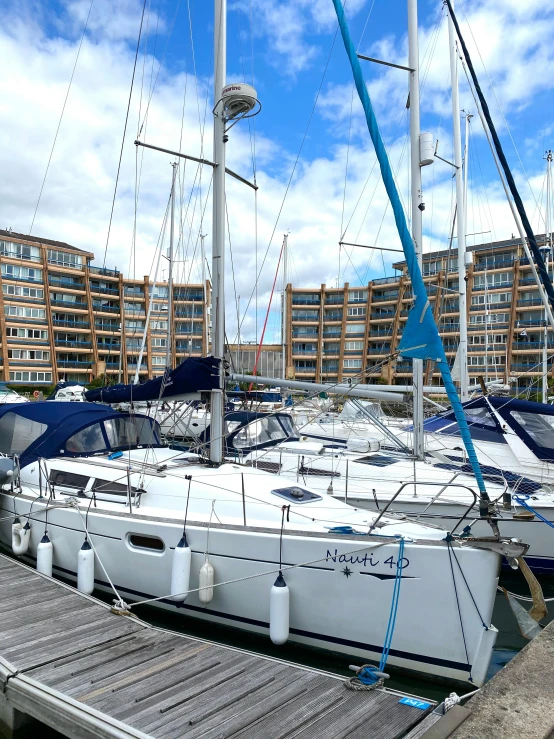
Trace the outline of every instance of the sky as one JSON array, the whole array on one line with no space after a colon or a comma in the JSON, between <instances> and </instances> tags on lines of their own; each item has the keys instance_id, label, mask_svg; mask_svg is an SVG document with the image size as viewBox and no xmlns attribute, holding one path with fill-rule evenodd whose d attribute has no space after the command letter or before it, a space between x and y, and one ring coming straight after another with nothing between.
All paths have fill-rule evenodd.
<instances>
[{"instance_id":1,"label":"sky","mask_svg":"<svg viewBox=\"0 0 554 739\"><path fill-rule=\"evenodd\" d=\"M152 276L167 277L167 259L158 260L158 244L167 252L168 230L163 228L171 183L171 155L135 148L135 139L210 160L212 156L213 6L204 0L0 0L0 57L3 61L0 87L0 227L62 241L95 253L95 265L117 268L130 277ZM231 128L226 146L227 166L258 185L258 191L227 177L226 329L229 341L235 340L240 319L242 340L259 339L274 281L276 290L264 340L278 340L282 273L276 275L284 233L288 233L288 282L304 287L368 284L368 280L393 274L394 252L338 246L340 241L399 249L400 245L346 57L331 0L228 0L227 80L254 84L262 107L260 114ZM545 149L554 148L554 44L554 0L457 0L456 11L478 75L534 228L545 231ZM421 129L434 134L441 157L452 161L452 115L447 21L441 0L419 0ZM516 231L463 72L459 69L461 108L474 116L470 123L467 226L468 244L510 237ZM208 277L211 251L211 168L181 160L177 186L175 279L198 282L202 277L201 234L205 234L205 273ZM402 71L362 61L363 70L405 206L409 216L408 74ZM407 12L405 0L348 0L346 7L352 38L360 53L401 64L407 64ZM447 247L454 206L453 168L437 160L423 170L424 212L424 252Z\"/></svg>"}]
</instances>

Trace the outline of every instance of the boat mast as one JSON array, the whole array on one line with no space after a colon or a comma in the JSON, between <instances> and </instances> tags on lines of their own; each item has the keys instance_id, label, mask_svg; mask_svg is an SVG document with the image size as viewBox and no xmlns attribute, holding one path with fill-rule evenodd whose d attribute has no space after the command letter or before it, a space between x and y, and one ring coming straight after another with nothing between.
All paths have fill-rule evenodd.
<instances>
[{"instance_id":1,"label":"boat mast","mask_svg":"<svg viewBox=\"0 0 554 739\"><path fill-rule=\"evenodd\" d=\"M420 159L420 114L418 29L417 0L408 0L408 34L410 78L409 85L410 132L411 152L411 225L417 260L420 270L422 270L422 214L424 207L422 196L422 181ZM424 459L424 433L423 424L424 420L423 403L423 360L413 358L413 383L414 387L413 402L414 425L413 429L414 443L414 454L417 459Z\"/></svg>"},{"instance_id":2,"label":"boat mast","mask_svg":"<svg viewBox=\"0 0 554 739\"><path fill-rule=\"evenodd\" d=\"M450 54L451 92L453 128L453 137L457 214L458 266L459 322L459 344L458 348L460 371L460 400L465 403L469 398L468 387L467 320L466 269L466 224L464 194L464 173L462 167L462 152L459 99L456 39L455 29L450 14L448 14L448 27ZM467 177L467 163L465 169Z\"/></svg>"},{"instance_id":3,"label":"boat mast","mask_svg":"<svg viewBox=\"0 0 554 739\"><path fill-rule=\"evenodd\" d=\"M283 283L282 306L282 371L283 377L287 378L286 371L287 366L286 363L286 329L287 321L286 298L286 293L288 274L288 233L284 234L283 255Z\"/></svg>"},{"instance_id":4,"label":"boat mast","mask_svg":"<svg viewBox=\"0 0 554 739\"><path fill-rule=\"evenodd\" d=\"M554 261L552 253L551 210L552 205L551 200L551 167L553 156L552 150L548 150L545 154L545 158L547 163L546 180L546 206L545 229L546 233L545 238L545 246L548 250L546 253L546 265L548 269L550 259L554 266ZM542 399L544 403L548 403L548 363L547 359L548 345L548 325L545 314L542 359Z\"/></svg>"},{"instance_id":5,"label":"boat mast","mask_svg":"<svg viewBox=\"0 0 554 739\"><path fill-rule=\"evenodd\" d=\"M224 323L225 311L224 278L225 236L225 144L226 140L223 102L222 95L226 80L226 0L214 0L214 91L213 156L214 162L213 187L212 269L211 315L213 326L213 356L220 360L220 387L211 391L210 459L213 464L220 464L223 459L223 427L224 349L225 327Z\"/></svg>"},{"instance_id":6,"label":"boat mast","mask_svg":"<svg viewBox=\"0 0 554 739\"><path fill-rule=\"evenodd\" d=\"M173 273L174 251L174 218L176 173L179 163L175 162L171 165L173 169L171 195L170 218L170 238L168 256L168 323L167 337L166 358L166 367L171 369L172 363L172 324L174 319L173 312Z\"/></svg>"}]
</instances>

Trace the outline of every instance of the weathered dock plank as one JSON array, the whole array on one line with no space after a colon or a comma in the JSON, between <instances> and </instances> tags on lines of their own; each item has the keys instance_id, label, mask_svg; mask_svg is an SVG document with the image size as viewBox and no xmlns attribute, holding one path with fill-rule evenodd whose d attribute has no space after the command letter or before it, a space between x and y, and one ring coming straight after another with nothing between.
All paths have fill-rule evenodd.
<instances>
[{"instance_id":1,"label":"weathered dock plank","mask_svg":"<svg viewBox=\"0 0 554 739\"><path fill-rule=\"evenodd\" d=\"M399 702L401 694L384 690L357 692L347 689L343 678L152 627L137 619L112 614L107 605L41 575L6 556L0 558L0 720L16 710L39 719L73 739L123 738L193 739L399 739L424 718L425 712Z\"/></svg>"}]
</instances>

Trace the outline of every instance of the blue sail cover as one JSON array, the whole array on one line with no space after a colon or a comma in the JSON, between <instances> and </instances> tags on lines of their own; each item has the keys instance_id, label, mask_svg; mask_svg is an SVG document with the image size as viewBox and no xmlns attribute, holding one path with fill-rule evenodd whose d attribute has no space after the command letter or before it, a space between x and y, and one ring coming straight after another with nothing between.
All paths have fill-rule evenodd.
<instances>
[{"instance_id":1,"label":"blue sail cover","mask_svg":"<svg viewBox=\"0 0 554 739\"><path fill-rule=\"evenodd\" d=\"M39 401L27 403L0 404L0 452L9 455L18 454L22 467L40 458L73 457L89 456L95 453L105 453L140 446L159 446L161 437L159 425L155 420L145 415L121 413L104 405L82 402L60 401L56 402Z\"/></svg>"},{"instance_id":2,"label":"blue sail cover","mask_svg":"<svg viewBox=\"0 0 554 739\"><path fill-rule=\"evenodd\" d=\"M465 416L450 371L440 336L432 314L412 238L408 226L388 157L381 135L354 45L351 40L341 0L333 0L344 44L351 66L356 86L366 117L368 128L377 156L384 185L391 204L397 228L401 241L416 301L410 311L399 348L400 353L405 357L434 360L440 370L445 388L455 414L470 463L481 493L486 497L486 489Z\"/></svg>"},{"instance_id":3,"label":"blue sail cover","mask_svg":"<svg viewBox=\"0 0 554 739\"><path fill-rule=\"evenodd\" d=\"M173 370L157 378L148 381L142 384L120 384L109 387L90 390L85 393L86 400L91 402L116 403L149 401L169 398L180 395L205 391L210 391L219 387L219 359L210 356L202 358L190 357L185 360Z\"/></svg>"}]
</instances>

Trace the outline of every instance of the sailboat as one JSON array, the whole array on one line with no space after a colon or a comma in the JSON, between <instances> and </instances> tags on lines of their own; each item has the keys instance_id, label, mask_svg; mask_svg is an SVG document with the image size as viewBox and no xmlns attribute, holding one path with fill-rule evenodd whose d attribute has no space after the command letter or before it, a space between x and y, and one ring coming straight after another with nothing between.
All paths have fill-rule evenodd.
<instances>
[{"instance_id":1,"label":"sailboat","mask_svg":"<svg viewBox=\"0 0 554 739\"><path fill-rule=\"evenodd\" d=\"M224 238L225 148L229 124L252 109L256 92L242 84L226 85L226 0L215 0L214 142L212 311L215 356L173 369L189 392L210 395L211 415L209 457L163 447L156 419L136 413L118 413L107 405L91 403L36 403L0 407L0 451L12 459L2 460L0 540L25 561L36 564L41 572L74 580L85 593L95 588L114 593L116 610L129 611L140 601L170 611L182 619L191 617L269 635L275 643L296 642L367 660L377 660L387 644L389 666L481 685L485 680L497 633L491 622L501 556L515 563L528 549L524 543L501 540L492 527L487 538L451 535L431 523L419 523L360 510L318 493L309 484L225 461L222 438L230 431L224 418ZM286 440L289 431L268 415L267 435L273 441ZM173 373L168 394L167 378L157 387L160 398L179 392ZM335 2L345 40L348 34L340 5ZM148 383L135 389L136 399L144 401ZM431 319L427 311L424 328L433 339ZM441 348L431 342L438 357Z\"/></svg>"}]
</instances>

